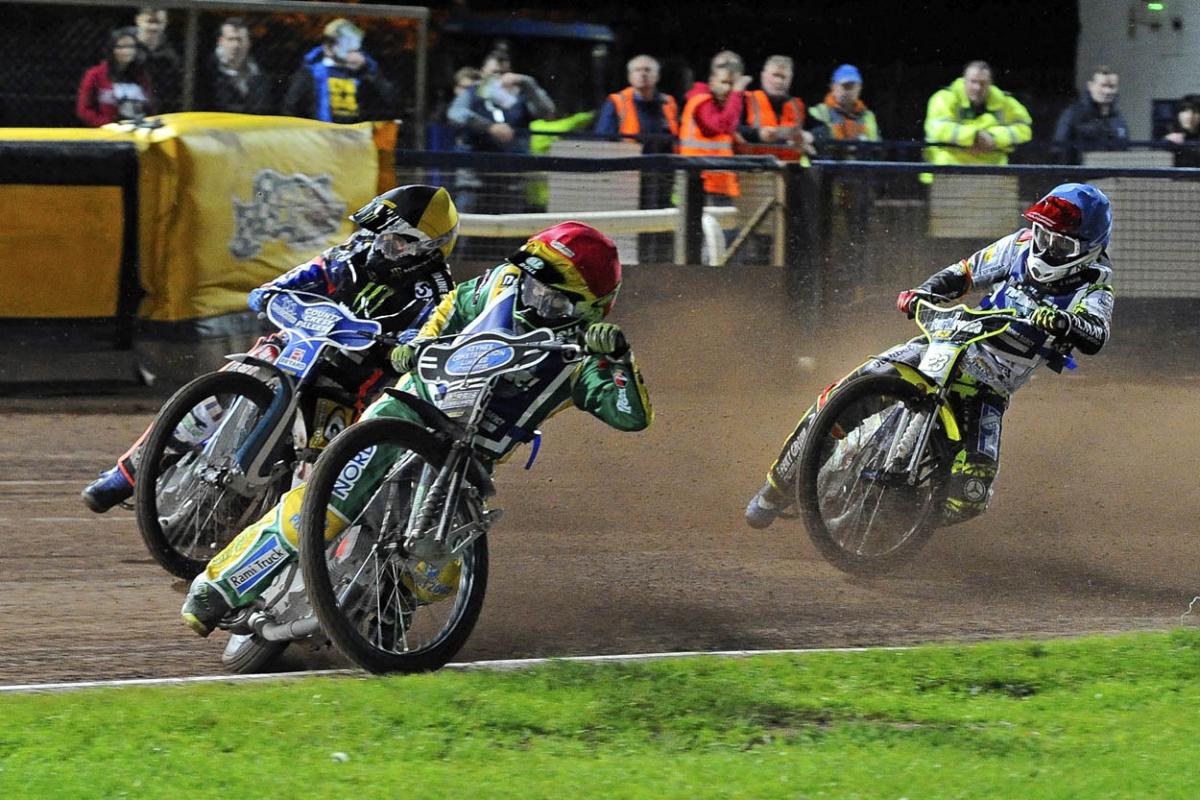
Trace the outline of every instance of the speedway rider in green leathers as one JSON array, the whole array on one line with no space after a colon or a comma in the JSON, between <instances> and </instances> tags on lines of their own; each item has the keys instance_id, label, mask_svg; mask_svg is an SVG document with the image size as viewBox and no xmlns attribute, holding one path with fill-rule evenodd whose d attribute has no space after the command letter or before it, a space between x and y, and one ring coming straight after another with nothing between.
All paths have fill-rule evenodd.
<instances>
[{"instance_id":1,"label":"speedway rider in green leathers","mask_svg":"<svg viewBox=\"0 0 1200 800\"><path fill-rule=\"evenodd\" d=\"M411 370L419 344L434 337L499 329L520 333L539 328L550 328L567 341L582 335L590 355L578 362L567 362L554 353L527 373L516 373L502 379L476 445L493 464L507 455L520 443L531 440L535 429L549 416L572 405L588 412L620 431L639 431L650 425L653 414L643 380L619 327L602 319L610 312L621 284L621 268L614 243L598 230L580 222L565 222L534 235L513 256L478 278L461 283L443 299L411 344L397 346L390 357L396 371L404 374L398 388L430 401L430 391ZM298 534L296 527L305 487L300 486L286 494L277 507L236 537L194 581L181 611L185 623L201 636L207 636L228 613L251 604L297 554ZM333 522L354 519L391 463L395 453L376 452L356 468L344 491L335 492L329 510ZM398 417L421 423L406 405L386 395L367 409L363 418ZM330 524L331 534L342 525Z\"/></svg>"},{"instance_id":2,"label":"speedway rider in green leathers","mask_svg":"<svg viewBox=\"0 0 1200 800\"><path fill-rule=\"evenodd\" d=\"M1015 321L1006 333L972 345L963 361L962 373L951 386L951 403L963 429L963 447L953 463L942 510L944 525L966 520L986 510L998 469L1002 417L1011 395L1031 378L1042 363L1059 372L1068 365L1067 356L1074 349L1091 356L1100 350L1109 337L1114 300L1111 282L1112 268L1106 250L1111 237L1112 215L1108 198L1093 185L1072 183L1058 186L1023 213L1031 225L1005 237L937 273L915 289L899 293L896 308L911 317L919 299L959 298L978 288L988 292L979 308L1012 309L1025 320ZM744 517L751 528L766 528L778 517L788 515L795 501L794 484L805 434L816 413L840 386L861 375L895 370L895 362L917 367L928 344L921 336L873 358L824 391L803 416L768 473L767 480L748 504Z\"/></svg>"}]
</instances>

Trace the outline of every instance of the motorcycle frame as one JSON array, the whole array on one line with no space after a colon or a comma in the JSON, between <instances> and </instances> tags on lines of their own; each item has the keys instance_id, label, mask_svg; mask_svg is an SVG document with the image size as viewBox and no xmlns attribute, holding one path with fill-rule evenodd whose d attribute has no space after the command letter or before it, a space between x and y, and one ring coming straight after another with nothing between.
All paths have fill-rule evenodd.
<instances>
[{"instance_id":1,"label":"motorcycle frame","mask_svg":"<svg viewBox=\"0 0 1200 800\"><path fill-rule=\"evenodd\" d=\"M971 344L1004 333L1012 323L1009 319L1002 327L984 332L957 345L949 364L942 371L940 376L932 376L918 368L901 362L889 361L903 379L923 389L927 394L922 411L926 415L904 469L907 484L915 487L918 477L917 468L923 458L937 420L940 416L950 441L962 442L962 434L957 418L949 402L950 387L953 377L957 375L963 355ZM983 317L1017 317L1012 310L980 312L961 304L945 308L929 303L922 299L917 302L917 312L914 316L928 343L933 344L934 334L921 323L919 313L922 308L931 308L940 312L957 311L961 314ZM900 442L906 434L910 421L906 419L900 429L900 434L893 440L885 463L890 462ZM907 407L905 413L913 413Z\"/></svg>"}]
</instances>

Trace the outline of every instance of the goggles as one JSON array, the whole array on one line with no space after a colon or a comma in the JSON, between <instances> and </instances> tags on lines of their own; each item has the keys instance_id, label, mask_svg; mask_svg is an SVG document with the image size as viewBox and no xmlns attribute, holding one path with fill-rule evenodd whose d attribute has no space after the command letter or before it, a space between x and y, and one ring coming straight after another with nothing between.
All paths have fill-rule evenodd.
<instances>
[{"instance_id":1,"label":"goggles","mask_svg":"<svg viewBox=\"0 0 1200 800\"><path fill-rule=\"evenodd\" d=\"M1038 256L1061 262L1080 256L1083 251L1082 243L1078 239L1062 234L1052 232L1036 221L1033 225L1033 239L1034 251Z\"/></svg>"},{"instance_id":2,"label":"goggles","mask_svg":"<svg viewBox=\"0 0 1200 800\"><path fill-rule=\"evenodd\" d=\"M520 296L522 304L533 311L540 317L544 319L556 319L576 316L575 302L566 294L528 276L523 276L521 281Z\"/></svg>"},{"instance_id":3,"label":"goggles","mask_svg":"<svg viewBox=\"0 0 1200 800\"><path fill-rule=\"evenodd\" d=\"M384 232L376 235L372 245L372 251L379 254L388 261L395 261L416 256L423 256L439 249L452 240L453 232L436 239L422 239L411 234L395 232Z\"/></svg>"}]
</instances>

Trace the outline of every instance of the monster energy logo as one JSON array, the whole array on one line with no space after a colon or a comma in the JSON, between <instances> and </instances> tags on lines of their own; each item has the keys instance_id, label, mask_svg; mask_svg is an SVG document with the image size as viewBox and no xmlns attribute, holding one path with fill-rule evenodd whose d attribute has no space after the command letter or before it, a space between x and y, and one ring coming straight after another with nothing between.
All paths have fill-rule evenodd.
<instances>
[{"instance_id":1,"label":"monster energy logo","mask_svg":"<svg viewBox=\"0 0 1200 800\"><path fill-rule=\"evenodd\" d=\"M253 178L251 199L244 203L236 197L232 199L236 231L229 245L230 252L240 261L257 255L265 241L279 239L294 250L310 250L318 248L341 228L341 220L346 211L346 203L333 192L331 175L324 173L315 177L300 173L285 175L271 169L262 169Z\"/></svg>"}]
</instances>

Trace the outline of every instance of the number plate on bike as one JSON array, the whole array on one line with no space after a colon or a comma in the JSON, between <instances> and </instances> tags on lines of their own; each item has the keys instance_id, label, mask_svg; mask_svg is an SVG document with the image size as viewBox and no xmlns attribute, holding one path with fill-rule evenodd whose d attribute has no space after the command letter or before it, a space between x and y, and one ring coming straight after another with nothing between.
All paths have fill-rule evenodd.
<instances>
[{"instance_id":1,"label":"number plate on bike","mask_svg":"<svg viewBox=\"0 0 1200 800\"><path fill-rule=\"evenodd\" d=\"M939 383L943 382L947 374L954 365L956 356L961 348L959 345L934 341L930 343L920 363L919 370Z\"/></svg>"}]
</instances>

